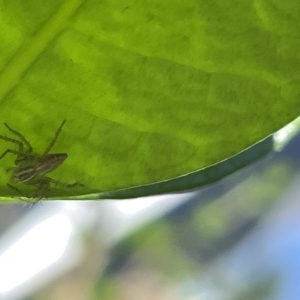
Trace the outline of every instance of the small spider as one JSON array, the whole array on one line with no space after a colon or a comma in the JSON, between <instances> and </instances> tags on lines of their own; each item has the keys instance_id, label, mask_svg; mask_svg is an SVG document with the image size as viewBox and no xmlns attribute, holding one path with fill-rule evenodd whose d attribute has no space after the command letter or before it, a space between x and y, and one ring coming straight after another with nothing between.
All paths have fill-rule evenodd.
<instances>
[{"instance_id":1,"label":"small spider","mask_svg":"<svg viewBox=\"0 0 300 300\"><path fill-rule=\"evenodd\" d=\"M46 174L56 169L68 157L67 153L49 153L56 141L66 121L65 119L56 132L54 137L41 156L33 154L33 148L23 135L10 127L5 122L4 124L10 132L17 136L19 140L0 135L0 139L14 143L18 146L18 150L8 149L0 156L0 161L6 154L11 153L16 155L15 163L16 167L11 168L8 170L12 170L12 178L15 182L33 186L36 188L31 195L27 196L27 198L34 198L33 204L37 202L43 198L47 197L50 190L50 184L52 183L66 187L70 187L81 184L76 183L72 184L63 183L59 181L46 176ZM9 184L7 185L21 193L19 189Z\"/></svg>"}]
</instances>

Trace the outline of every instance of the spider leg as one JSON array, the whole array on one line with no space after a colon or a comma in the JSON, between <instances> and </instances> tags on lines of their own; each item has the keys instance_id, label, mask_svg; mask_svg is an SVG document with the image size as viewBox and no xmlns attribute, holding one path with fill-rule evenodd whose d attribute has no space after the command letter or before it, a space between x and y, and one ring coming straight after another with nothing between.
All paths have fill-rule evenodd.
<instances>
[{"instance_id":1,"label":"spider leg","mask_svg":"<svg viewBox=\"0 0 300 300\"><path fill-rule=\"evenodd\" d=\"M7 183L7 186L16 191L20 194L22 195L22 192L17 188L12 185L11 185ZM24 201L27 203L29 203L29 202L21 198L19 198L14 196L11 198L15 198L19 200ZM27 195L26 197L28 198Z\"/></svg>"},{"instance_id":2,"label":"spider leg","mask_svg":"<svg viewBox=\"0 0 300 300\"><path fill-rule=\"evenodd\" d=\"M9 138L5 136L0 135L0 139L14 143L18 145L18 152L22 153L23 151L23 143L20 141L13 139Z\"/></svg>"},{"instance_id":3,"label":"spider leg","mask_svg":"<svg viewBox=\"0 0 300 300\"><path fill-rule=\"evenodd\" d=\"M17 156L22 155L23 155L23 153L15 150L9 149L7 149L7 150L3 152L0 156L0 161L6 154L11 153L17 155Z\"/></svg>"},{"instance_id":4,"label":"spider leg","mask_svg":"<svg viewBox=\"0 0 300 300\"><path fill-rule=\"evenodd\" d=\"M44 181L38 184L37 183L36 189L30 196L30 198L35 198L33 202L31 203L35 204L42 199L47 197L50 190L50 184L48 182L44 182Z\"/></svg>"},{"instance_id":5,"label":"spider leg","mask_svg":"<svg viewBox=\"0 0 300 300\"><path fill-rule=\"evenodd\" d=\"M19 189L8 183L7 182L7 186L16 191L20 194L22 194L22 193Z\"/></svg>"},{"instance_id":6,"label":"spider leg","mask_svg":"<svg viewBox=\"0 0 300 300\"><path fill-rule=\"evenodd\" d=\"M34 186L35 188L33 192L31 192L29 196L26 196L28 199L33 198L33 200L29 200L25 202L35 204L44 198L47 198L48 194L50 190L50 183L47 177L43 177L45 178L34 179L26 184Z\"/></svg>"},{"instance_id":7,"label":"spider leg","mask_svg":"<svg viewBox=\"0 0 300 300\"><path fill-rule=\"evenodd\" d=\"M24 201L31 204L35 204L43 198L45 198L46 197L48 193L50 188L49 183L42 181L44 182L38 183L37 182L37 187L35 191L34 191L29 195L24 195L24 192L23 192L16 187L8 183L7 184L10 188L16 191L22 196L28 198L28 200L26 200L23 198L18 198L19 200ZM35 199L31 200L29 199L33 198Z\"/></svg>"},{"instance_id":8,"label":"spider leg","mask_svg":"<svg viewBox=\"0 0 300 300\"><path fill-rule=\"evenodd\" d=\"M59 181L61 180L56 180L49 177L46 177L49 183L53 183L57 185L70 188L70 187L79 186L84 186L83 184L75 182L76 183L70 184L66 183Z\"/></svg>"},{"instance_id":9,"label":"spider leg","mask_svg":"<svg viewBox=\"0 0 300 300\"><path fill-rule=\"evenodd\" d=\"M16 191L22 196L24 197L24 195L23 194L21 191L22 190L20 190L14 186L8 183L7 182L7 186ZM28 201L27 201L24 199L12 196L14 197L12 198L16 198L22 201L24 201L28 203L32 203ZM26 195L25 197L27 198L30 198Z\"/></svg>"},{"instance_id":10,"label":"spider leg","mask_svg":"<svg viewBox=\"0 0 300 300\"><path fill-rule=\"evenodd\" d=\"M57 139L61 131L64 124L65 124L66 120L63 120L62 124L60 126L57 130L54 137L47 147L43 154L41 155L41 159L42 158L49 153L52 148L56 142Z\"/></svg>"},{"instance_id":11,"label":"spider leg","mask_svg":"<svg viewBox=\"0 0 300 300\"><path fill-rule=\"evenodd\" d=\"M20 140L24 142L22 143L22 142L17 141L18 142L22 144L22 145L22 150L19 149L20 152L24 151L23 150L23 143L26 145L28 149L27 152L32 152L32 147L31 145L25 138L22 134L8 126L5 122L4 124L7 128L7 129L20 138ZM16 141L17 140L9 139L12 143L14 141L16 144ZM9 138L5 138L7 141L8 139Z\"/></svg>"}]
</instances>

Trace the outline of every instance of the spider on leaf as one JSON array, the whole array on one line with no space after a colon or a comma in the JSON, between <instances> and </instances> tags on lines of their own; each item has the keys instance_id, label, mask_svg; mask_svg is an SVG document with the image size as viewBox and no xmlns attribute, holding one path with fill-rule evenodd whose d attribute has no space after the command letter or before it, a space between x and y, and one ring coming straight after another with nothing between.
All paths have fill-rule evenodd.
<instances>
[{"instance_id":1,"label":"spider on leaf","mask_svg":"<svg viewBox=\"0 0 300 300\"><path fill-rule=\"evenodd\" d=\"M51 187L51 183L65 187L71 187L79 185L83 185L78 183L70 184L64 183L46 176L46 174L56 169L68 157L67 153L49 153L54 145L66 121L65 119L56 131L55 135L41 156L33 153L33 149L31 145L22 134L12 128L5 123L4 124L10 132L14 134L19 139L15 139L0 135L0 139L16 144L18 146L18 150L8 149L0 155L0 160L6 156L9 153L16 155L15 163L16 167L10 168L12 172L12 178L15 183L19 183L34 186L35 190L30 195L26 196L28 199L32 198L35 200L29 202L36 203L43 198L47 197ZM10 187L22 194L20 190L12 185L6 184Z\"/></svg>"}]
</instances>

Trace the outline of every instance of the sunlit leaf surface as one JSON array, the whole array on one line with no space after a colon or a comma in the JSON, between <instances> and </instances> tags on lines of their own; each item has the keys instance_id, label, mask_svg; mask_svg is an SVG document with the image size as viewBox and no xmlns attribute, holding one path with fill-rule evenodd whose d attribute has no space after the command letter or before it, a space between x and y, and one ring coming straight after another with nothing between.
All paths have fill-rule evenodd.
<instances>
[{"instance_id":1,"label":"sunlit leaf surface","mask_svg":"<svg viewBox=\"0 0 300 300\"><path fill-rule=\"evenodd\" d=\"M268 0L241 1L231 0L144 1L112 0L18 1L0 1L0 90L1 120L22 133L32 144L35 152L42 154L63 119L67 120L62 132L53 148L53 152L66 152L69 158L48 176L64 182L81 182L85 187L67 188L53 186L49 195L62 197L107 192L169 180L208 167L236 154L268 136L295 118L299 112L300 75L299 70L299 37L300 1ZM7 155L1 161L1 196L17 195L16 191L7 187L12 171L7 169L15 166L13 155ZM234 171L234 167L227 171L223 170L198 183L199 186L215 181ZM185 189L177 184L167 189L158 189L158 193ZM16 146L1 140L1 152ZM0 134L10 136L6 128L1 126ZM155 189L141 194L153 194ZM236 169L246 164L242 161Z\"/></svg>"}]
</instances>

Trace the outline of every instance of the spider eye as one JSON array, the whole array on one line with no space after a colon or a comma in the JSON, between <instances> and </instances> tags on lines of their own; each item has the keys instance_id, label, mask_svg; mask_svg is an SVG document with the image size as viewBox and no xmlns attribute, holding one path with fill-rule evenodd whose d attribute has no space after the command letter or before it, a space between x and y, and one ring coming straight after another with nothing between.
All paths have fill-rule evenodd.
<instances>
[{"instance_id":1,"label":"spider eye","mask_svg":"<svg viewBox=\"0 0 300 300\"><path fill-rule=\"evenodd\" d=\"M25 182L31 179L36 176L36 172L35 168L31 167L21 169L16 171L13 176L15 181L21 182Z\"/></svg>"}]
</instances>

